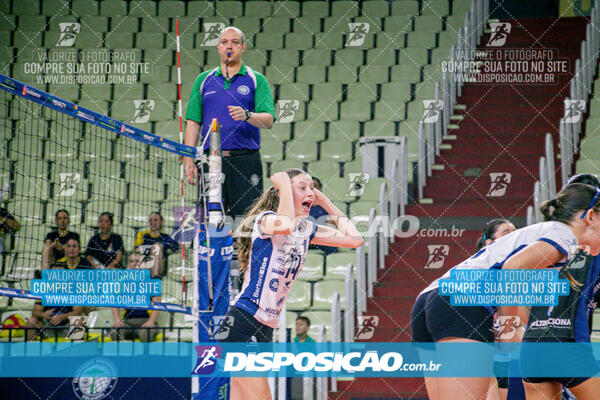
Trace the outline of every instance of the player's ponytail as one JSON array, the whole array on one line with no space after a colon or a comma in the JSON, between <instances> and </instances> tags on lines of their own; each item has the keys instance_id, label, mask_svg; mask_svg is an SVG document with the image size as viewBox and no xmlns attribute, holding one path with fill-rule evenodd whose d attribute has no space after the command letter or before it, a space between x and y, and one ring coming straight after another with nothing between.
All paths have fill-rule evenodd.
<instances>
[{"instance_id":1,"label":"player's ponytail","mask_svg":"<svg viewBox=\"0 0 600 400\"><path fill-rule=\"evenodd\" d=\"M582 211L580 218L583 218L589 210L600 211L600 205L598 201L600 190L593 186L582 183L574 183L566 186L558 193L556 198L543 202L540 208L545 221L557 221L570 225L575 215ZM582 286L563 266L562 269L570 283L572 288L576 289Z\"/></svg>"},{"instance_id":2,"label":"player's ponytail","mask_svg":"<svg viewBox=\"0 0 600 400\"><path fill-rule=\"evenodd\" d=\"M248 267L249 261L250 251L252 243L251 236L256 217L266 211L277 211L279 204L279 198L278 191L272 185L260 196L250 208L241 224L236 231L236 239L235 246L238 252L239 273L242 277ZM284 170L291 179L297 175L306 174L306 172L300 169L293 168Z\"/></svg>"}]
</instances>

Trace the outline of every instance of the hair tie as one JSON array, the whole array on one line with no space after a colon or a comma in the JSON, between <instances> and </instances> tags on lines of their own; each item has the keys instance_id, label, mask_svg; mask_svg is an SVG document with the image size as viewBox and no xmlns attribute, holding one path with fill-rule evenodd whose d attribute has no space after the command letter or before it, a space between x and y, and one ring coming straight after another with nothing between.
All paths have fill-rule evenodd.
<instances>
[{"instance_id":1,"label":"hair tie","mask_svg":"<svg viewBox=\"0 0 600 400\"><path fill-rule=\"evenodd\" d=\"M483 241L485 245L486 240L486 236L484 232L483 235Z\"/></svg>"},{"instance_id":2,"label":"hair tie","mask_svg":"<svg viewBox=\"0 0 600 400\"><path fill-rule=\"evenodd\" d=\"M556 208L557 206L557 199L554 199L550 200L550 205Z\"/></svg>"}]
</instances>

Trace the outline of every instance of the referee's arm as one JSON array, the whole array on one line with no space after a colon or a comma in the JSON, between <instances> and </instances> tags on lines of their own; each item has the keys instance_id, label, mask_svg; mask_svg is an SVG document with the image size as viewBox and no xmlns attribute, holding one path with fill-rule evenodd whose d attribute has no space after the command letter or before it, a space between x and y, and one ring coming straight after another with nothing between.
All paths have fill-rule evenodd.
<instances>
[{"instance_id":1,"label":"referee's arm","mask_svg":"<svg viewBox=\"0 0 600 400\"><path fill-rule=\"evenodd\" d=\"M200 136L201 124L195 121L188 119L186 123L186 127L184 144L193 147L197 146L198 140ZM194 160L190 157L185 157L185 173L187 182L193 185L195 185L198 180L198 173Z\"/></svg>"}]
</instances>

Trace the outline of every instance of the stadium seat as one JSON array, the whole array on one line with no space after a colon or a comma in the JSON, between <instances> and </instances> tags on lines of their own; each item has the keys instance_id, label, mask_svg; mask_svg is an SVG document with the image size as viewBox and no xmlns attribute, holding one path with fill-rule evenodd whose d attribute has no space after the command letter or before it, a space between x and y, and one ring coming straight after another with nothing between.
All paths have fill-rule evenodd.
<instances>
[{"instance_id":1,"label":"stadium seat","mask_svg":"<svg viewBox=\"0 0 600 400\"><path fill-rule=\"evenodd\" d=\"M377 101L377 84L374 83L361 81L362 82L348 84L346 88L346 101L354 101L373 102Z\"/></svg>"},{"instance_id":2,"label":"stadium seat","mask_svg":"<svg viewBox=\"0 0 600 400\"><path fill-rule=\"evenodd\" d=\"M165 186L163 180L156 178L152 179L147 179L130 181L129 188L129 200L137 202L155 202L165 200Z\"/></svg>"},{"instance_id":3,"label":"stadium seat","mask_svg":"<svg viewBox=\"0 0 600 400\"><path fill-rule=\"evenodd\" d=\"M376 0L372 1L367 1L363 2L361 7L362 11L362 15L373 18L378 17L385 17L389 15L389 4L387 1Z\"/></svg>"},{"instance_id":4,"label":"stadium seat","mask_svg":"<svg viewBox=\"0 0 600 400\"><path fill-rule=\"evenodd\" d=\"M598 152L600 144L600 134L596 134L595 136L589 136L594 133L592 132L586 133L586 137L581 141L580 148L580 160L589 160L600 159Z\"/></svg>"},{"instance_id":5,"label":"stadium seat","mask_svg":"<svg viewBox=\"0 0 600 400\"><path fill-rule=\"evenodd\" d=\"M315 341L319 341L319 333L321 328L325 326L325 330L326 336L325 341L330 340L332 335L331 322L331 311L306 311L301 313L301 317L302 316L308 317L311 322L311 326L309 330L308 335L312 337Z\"/></svg>"},{"instance_id":6,"label":"stadium seat","mask_svg":"<svg viewBox=\"0 0 600 400\"><path fill-rule=\"evenodd\" d=\"M298 1L288 0L290 1L277 1L273 3L272 15L275 17L291 17L295 18L300 16L300 2Z\"/></svg>"},{"instance_id":7,"label":"stadium seat","mask_svg":"<svg viewBox=\"0 0 600 400\"><path fill-rule=\"evenodd\" d=\"M266 33L287 33L291 31L291 25L292 27L291 19L287 17L271 17L263 19L262 31ZM253 5L256 2L252 2Z\"/></svg>"},{"instance_id":8,"label":"stadium seat","mask_svg":"<svg viewBox=\"0 0 600 400\"><path fill-rule=\"evenodd\" d=\"M278 49L274 50L271 50L271 63L279 66L282 65L290 66L294 67L298 65L299 51L294 49ZM286 67L287 70L290 67Z\"/></svg>"},{"instance_id":9,"label":"stadium seat","mask_svg":"<svg viewBox=\"0 0 600 400\"><path fill-rule=\"evenodd\" d=\"M328 67L328 82L332 82L345 84L355 82L357 81L358 72L358 68L356 66L348 65L337 65Z\"/></svg>"},{"instance_id":10,"label":"stadium seat","mask_svg":"<svg viewBox=\"0 0 600 400\"><path fill-rule=\"evenodd\" d=\"M363 17L357 17L353 18L353 22L355 23L359 23L368 24L369 28L369 34L371 34L379 32L382 30L382 19L381 17L366 15L361 16Z\"/></svg>"},{"instance_id":11,"label":"stadium seat","mask_svg":"<svg viewBox=\"0 0 600 400\"><path fill-rule=\"evenodd\" d=\"M402 1L397 1L391 2L391 11L390 15L395 16L414 16L418 14L419 10L419 6L418 1L412 0L406 0Z\"/></svg>"},{"instance_id":12,"label":"stadium seat","mask_svg":"<svg viewBox=\"0 0 600 400\"><path fill-rule=\"evenodd\" d=\"M303 169L303 165L295 160L280 160L270 164L270 171L272 176L274 173L283 171L287 169L295 168ZM263 189L272 186L272 183L267 175L265 170L266 187L263 181Z\"/></svg>"},{"instance_id":13,"label":"stadium seat","mask_svg":"<svg viewBox=\"0 0 600 400\"><path fill-rule=\"evenodd\" d=\"M409 65L415 68L419 68L420 66L428 64L428 50L419 48L408 48L404 49L400 49L399 56L399 64L404 65Z\"/></svg>"},{"instance_id":14,"label":"stadium seat","mask_svg":"<svg viewBox=\"0 0 600 400\"><path fill-rule=\"evenodd\" d=\"M123 217L123 224L129 226L138 227L142 227L147 225L148 217L150 213L156 211L157 207L155 203L127 202L126 202L124 206Z\"/></svg>"},{"instance_id":15,"label":"stadium seat","mask_svg":"<svg viewBox=\"0 0 600 400\"><path fill-rule=\"evenodd\" d=\"M267 140L272 141L284 142L290 140L291 133L290 128L290 124L284 123L275 123L271 129L267 129L261 130L261 136Z\"/></svg>"},{"instance_id":16,"label":"stadium seat","mask_svg":"<svg viewBox=\"0 0 600 400\"><path fill-rule=\"evenodd\" d=\"M294 140L303 140L322 141L326 139L326 129L325 122L314 120L309 121L299 121L294 124Z\"/></svg>"},{"instance_id":17,"label":"stadium seat","mask_svg":"<svg viewBox=\"0 0 600 400\"><path fill-rule=\"evenodd\" d=\"M269 162L281 160L283 156L282 151L282 146L281 142L277 141L264 141L261 146L261 156L264 161L271 161Z\"/></svg>"},{"instance_id":18,"label":"stadium seat","mask_svg":"<svg viewBox=\"0 0 600 400\"><path fill-rule=\"evenodd\" d=\"M294 311L301 311L309 309L311 305L312 292L311 283L303 281L295 281L293 287L293 288L290 292L286 301L286 306L287 310Z\"/></svg>"},{"instance_id":19,"label":"stadium seat","mask_svg":"<svg viewBox=\"0 0 600 400\"><path fill-rule=\"evenodd\" d=\"M470 10L471 5L471 1L467 0L454 0L452 4L452 14L455 15L462 16L464 19L464 15Z\"/></svg>"},{"instance_id":20,"label":"stadium seat","mask_svg":"<svg viewBox=\"0 0 600 400\"><path fill-rule=\"evenodd\" d=\"M139 82L144 83L148 83L150 84L160 82L168 82L170 79L170 67L167 65L154 65L151 69L151 73L147 74L141 74Z\"/></svg>"},{"instance_id":21,"label":"stadium seat","mask_svg":"<svg viewBox=\"0 0 600 400\"><path fill-rule=\"evenodd\" d=\"M301 61L302 65L321 65L326 66L331 64L332 52L327 49L308 49L302 52Z\"/></svg>"},{"instance_id":22,"label":"stadium seat","mask_svg":"<svg viewBox=\"0 0 600 400\"><path fill-rule=\"evenodd\" d=\"M305 16L294 19L294 26L293 28L295 33L301 33L313 35L317 33L322 32L322 19L317 16ZM312 38L310 43L312 45Z\"/></svg>"},{"instance_id":23,"label":"stadium seat","mask_svg":"<svg viewBox=\"0 0 600 400\"><path fill-rule=\"evenodd\" d=\"M156 1L144 0L146 1L140 1L129 3L129 15L133 15L150 19L154 19L150 17L156 16Z\"/></svg>"},{"instance_id":24,"label":"stadium seat","mask_svg":"<svg viewBox=\"0 0 600 400\"><path fill-rule=\"evenodd\" d=\"M42 225L24 225L14 234L15 238L15 246L13 250L20 253L25 252L42 253L44 239L47 232L46 226Z\"/></svg>"},{"instance_id":25,"label":"stadium seat","mask_svg":"<svg viewBox=\"0 0 600 400\"><path fill-rule=\"evenodd\" d=\"M41 254L30 252L25 252L19 254L13 261L11 270L8 275L4 275L6 279L17 280L29 280L34 278L35 269L41 269ZM29 310L33 309L33 305L31 301L27 307Z\"/></svg>"},{"instance_id":26,"label":"stadium seat","mask_svg":"<svg viewBox=\"0 0 600 400\"><path fill-rule=\"evenodd\" d=\"M354 161L344 163L343 166L343 171L345 177L349 173L363 173L362 160L359 156L356 156Z\"/></svg>"},{"instance_id":27,"label":"stadium seat","mask_svg":"<svg viewBox=\"0 0 600 400\"><path fill-rule=\"evenodd\" d=\"M111 159L112 145L112 141L105 140L98 138L93 137L89 138L86 137L81 143L80 148L80 152L79 159L85 161L102 160L106 160Z\"/></svg>"},{"instance_id":28,"label":"stadium seat","mask_svg":"<svg viewBox=\"0 0 600 400\"><path fill-rule=\"evenodd\" d=\"M307 281L318 281L323 278L324 266L324 262L322 253L318 252L309 251L306 256L304 265L297 278L298 280Z\"/></svg>"},{"instance_id":29,"label":"stadium seat","mask_svg":"<svg viewBox=\"0 0 600 400\"><path fill-rule=\"evenodd\" d=\"M356 198L349 196L345 196L348 192L349 186L349 181L346 172L344 178L328 179L326 184L323 188L324 193L333 201L340 201L346 203L352 202Z\"/></svg>"},{"instance_id":30,"label":"stadium seat","mask_svg":"<svg viewBox=\"0 0 600 400\"><path fill-rule=\"evenodd\" d=\"M371 66L375 65L379 65L388 66L396 64L396 49L391 48L382 49L378 48L367 50L367 60L366 65Z\"/></svg>"},{"instance_id":31,"label":"stadium seat","mask_svg":"<svg viewBox=\"0 0 600 400\"><path fill-rule=\"evenodd\" d=\"M359 15L359 3L354 1L332 1L331 4L331 17L338 17L342 16L349 17L355 17Z\"/></svg>"},{"instance_id":32,"label":"stadium seat","mask_svg":"<svg viewBox=\"0 0 600 400\"><path fill-rule=\"evenodd\" d=\"M348 269L348 264L354 265L356 262L356 254L353 252L346 253L337 253L329 254L326 259L326 279L344 280Z\"/></svg>"},{"instance_id":33,"label":"stadium seat","mask_svg":"<svg viewBox=\"0 0 600 400\"><path fill-rule=\"evenodd\" d=\"M313 161L317 159L317 147L315 142L310 140L294 140L286 144L286 160L295 160L299 162L306 162Z\"/></svg>"},{"instance_id":34,"label":"stadium seat","mask_svg":"<svg viewBox=\"0 0 600 400\"><path fill-rule=\"evenodd\" d=\"M326 49L333 50L343 48L345 44L344 39L344 34L340 32L330 32L326 31L323 33L314 33L314 44L315 48Z\"/></svg>"},{"instance_id":35,"label":"stadium seat","mask_svg":"<svg viewBox=\"0 0 600 400\"><path fill-rule=\"evenodd\" d=\"M457 45L458 41L457 32L451 31L443 31L438 34L438 46L441 48L445 48L449 50L452 46Z\"/></svg>"},{"instance_id":36,"label":"stadium seat","mask_svg":"<svg viewBox=\"0 0 600 400\"><path fill-rule=\"evenodd\" d=\"M341 102L343 98L342 95L342 84L338 82L334 82L330 83L325 83L317 85L313 85L312 100L323 103L332 102Z\"/></svg>"},{"instance_id":37,"label":"stadium seat","mask_svg":"<svg viewBox=\"0 0 600 400\"><path fill-rule=\"evenodd\" d=\"M359 196L359 201L369 201L378 202L380 198L380 191L382 183L387 183L387 180L385 178L381 178L371 177L368 183L366 183L363 194ZM389 189L389 183L388 185L388 191Z\"/></svg>"},{"instance_id":38,"label":"stadium seat","mask_svg":"<svg viewBox=\"0 0 600 400\"><path fill-rule=\"evenodd\" d=\"M256 36L255 47L259 49L268 49L266 50L275 49L279 49L283 48L283 43L284 43L283 39L284 37L283 33L274 33L271 32L267 33L258 33Z\"/></svg>"},{"instance_id":39,"label":"stadium seat","mask_svg":"<svg viewBox=\"0 0 600 400\"><path fill-rule=\"evenodd\" d=\"M422 15L429 15L434 16L441 19L443 17L449 14L449 2L446 0L424 0L422 3L422 9L421 11Z\"/></svg>"},{"instance_id":40,"label":"stadium seat","mask_svg":"<svg viewBox=\"0 0 600 400\"><path fill-rule=\"evenodd\" d=\"M327 17L329 14L329 2L325 1L307 1L302 3L302 16L305 17L309 16L318 17Z\"/></svg>"},{"instance_id":41,"label":"stadium seat","mask_svg":"<svg viewBox=\"0 0 600 400\"><path fill-rule=\"evenodd\" d=\"M339 163L334 161L315 161L308 164L308 171L311 176L321 179L321 180L325 186L326 184L324 181L328 179L333 176L338 177L339 175Z\"/></svg>"},{"instance_id":42,"label":"stadium seat","mask_svg":"<svg viewBox=\"0 0 600 400\"><path fill-rule=\"evenodd\" d=\"M352 17L349 15L345 16L335 16L323 19L323 31L327 33L332 33L341 34L348 33L350 30L349 23L353 22L352 21Z\"/></svg>"},{"instance_id":43,"label":"stadium seat","mask_svg":"<svg viewBox=\"0 0 600 400\"><path fill-rule=\"evenodd\" d=\"M26 177L38 178L43 179L47 179L49 170L48 163L44 160L40 159L36 160L24 159L18 159L14 164L14 168L15 180L20 180ZM1 165L5 167L6 163Z\"/></svg>"},{"instance_id":44,"label":"stadium seat","mask_svg":"<svg viewBox=\"0 0 600 400\"><path fill-rule=\"evenodd\" d=\"M329 139L345 139L354 141L359 139L360 133L360 125L358 121L348 121L343 120L339 121L334 121L329 124Z\"/></svg>"},{"instance_id":45,"label":"stadium seat","mask_svg":"<svg viewBox=\"0 0 600 400\"><path fill-rule=\"evenodd\" d=\"M191 18L208 17L214 16L215 12L214 3L211 1L199 0L201 1L191 1L187 2L187 15Z\"/></svg>"},{"instance_id":46,"label":"stadium seat","mask_svg":"<svg viewBox=\"0 0 600 400\"><path fill-rule=\"evenodd\" d=\"M364 128L364 137L381 136L396 136L396 122L387 120L372 120L366 122Z\"/></svg>"},{"instance_id":47,"label":"stadium seat","mask_svg":"<svg viewBox=\"0 0 600 400\"><path fill-rule=\"evenodd\" d=\"M13 8L12 10L13 14L20 16L25 15L36 15L40 14L39 2L32 0L22 0L24 1L13 2Z\"/></svg>"},{"instance_id":48,"label":"stadium seat","mask_svg":"<svg viewBox=\"0 0 600 400\"><path fill-rule=\"evenodd\" d=\"M29 136L20 135L11 141L10 146L10 159L15 160L26 158L41 159L42 157L42 148L43 144L42 140L35 137Z\"/></svg>"},{"instance_id":49,"label":"stadium seat","mask_svg":"<svg viewBox=\"0 0 600 400\"><path fill-rule=\"evenodd\" d=\"M328 140L328 141L321 143L321 160L343 162L352 160L352 143L346 140Z\"/></svg>"},{"instance_id":50,"label":"stadium seat","mask_svg":"<svg viewBox=\"0 0 600 400\"><path fill-rule=\"evenodd\" d=\"M322 101L314 101L309 103L308 110L307 119L311 120L324 121L333 121L339 119L338 104L334 102Z\"/></svg>"},{"instance_id":51,"label":"stadium seat","mask_svg":"<svg viewBox=\"0 0 600 400\"><path fill-rule=\"evenodd\" d=\"M145 182L148 180L153 180L157 178L158 174L157 168L158 166L156 163L150 160L133 160L126 163L125 179L130 182L139 182L137 183Z\"/></svg>"},{"instance_id":52,"label":"stadium seat","mask_svg":"<svg viewBox=\"0 0 600 400\"><path fill-rule=\"evenodd\" d=\"M407 34L407 47L412 48L421 48L430 49L436 47L436 32L412 32Z\"/></svg>"},{"instance_id":53,"label":"stadium seat","mask_svg":"<svg viewBox=\"0 0 600 400\"><path fill-rule=\"evenodd\" d=\"M109 178L121 178L122 174L121 163L117 161L99 160L94 160L89 163L89 178L92 183L97 179L104 177Z\"/></svg>"},{"instance_id":54,"label":"stadium seat","mask_svg":"<svg viewBox=\"0 0 600 400\"><path fill-rule=\"evenodd\" d=\"M42 203L33 199L38 198L38 193L36 190L35 195L27 195L22 192L21 196L15 198L14 206L13 206L15 218L23 225L38 225L43 223L43 215L44 207ZM48 193L46 188L46 194Z\"/></svg>"},{"instance_id":55,"label":"stadium seat","mask_svg":"<svg viewBox=\"0 0 600 400\"><path fill-rule=\"evenodd\" d=\"M600 159L584 159L580 158L576 164L576 173L588 173L598 175L600 175Z\"/></svg>"},{"instance_id":56,"label":"stadium seat","mask_svg":"<svg viewBox=\"0 0 600 400\"><path fill-rule=\"evenodd\" d=\"M105 0L100 5L100 15L109 16L109 17L116 16L123 16L127 15L127 2L120 0Z\"/></svg>"},{"instance_id":57,"label":"stadium seat","mask_svg":"<svg viewBox=\"0 0 600 400\"><path fill-rule=\"evenodd\" d=\"M301 102L305 102L309 101L309 94L310 92L308 83L281 83L279 90L279 99L286 100L291 100L289 99L297 100Z\"/></svg>"},{"instance_id":58,"label":"stadium seat","mask_svg":"<svg viewBox=\"0 0 600 400\"><path fill-rule=\"evenodd\" d=\"M447 31L454 32L452 33L458 34L458 31L464 26L465 22L465 14L457 14L447 17L446 22L446 27ZM470 1L469 3L469 8L470 6Z\"/></svg>"},{"instance_id":59,"label":"stadium seat","mask_svg":"<svg viewBox=\"0 0 600 400\"><path fill-rule=\"evenodd\" d=\"M158 8L157 15L160 17L167 17L172 18L181 17L185 16L185 1L160 1L158 4Z\"/></svg>"},{"instance_id":60,"label":"stadium seat","mask_svg":"<svg viewBox=\"0 0 600 400\"><path fill-rule=\"evenodd\" d=\"M47 137L48 133L48 125L45 120L37 118L30 118L26 119L17 121L16 129L16 137L19 138L34 137L42 139Z\"/></svg>"},{"instance_id":61,"label":"stadium seat","mask_svg":"<svg viewBox=\"0 0 600 400\"><path fill-rule=\"evenodd\" d=\"M388 66L382 65L368 65L360 68L360 81L367 83L383 83L388 82L389 78L389 70Z\"/></svg>"},{"instance_id":62,"label":"stadium seat","mask_svg":"<svg viewBox=\"0 0 600 400\"><path fill-rule=\"evenodd\" d=\"M340 304L342 311L345 307L345 287L343 281L335 280L325 280L320 282L316 282L314 285L313 302L311 310L331 310L334 294L338 293L340 297Z\"/></svg>"},{"instance_id":63,"label":"stadium seat","mask_svg":"<svg viewBox=\"0 0 600 400\"><path fill-rule=\"evenodd\" d=\"M109 28L109 21L108 17L103 16L91 15L77 14L81 16L80 20L81 24L81 28L85 31L91 32L97 34L97 38L99 39L99 42L102 42L102 32L108 32ZM97 3L94 1L90 1L95 5L97 11ZM101 47L101 44L97 47Z\"/></svg>"},{"instance_id":64,"label":"stadium seat","mask_svg":"<svg viewBox=\"0 0 600 400\"><path fill-rule=\"evenodd\" d=\"M91 200L108 200L121 201L126 199L127 193L127 186L126 181L116 178L102 177L92 180Z\"/></svg>"},{"instance_id":65,"label":"stadium seat","mask_svg":"<svg viewBox=\"0 0 600 400\"><path fill-rule=\"evenodd\" d=\"M136 47L140 48L149 49L160 49L164 48L164 34L161 32L155 32L159 29L154 28L154 32L140 32L136 34Z\"/></svg>"},{"instance_id":66,"label":"stadium seat","mask_svg":"<svg viewBox=\"0 0 600 400\"><path fill-rule=\"evenodd\" d=\"M359 49L351 48L344 48L346 49L337 50L335 53L335 65L352 66L358 66L363 65L364 58L364 54L363 50Z\"/></svg>"},{"instance_id":67,"label":"stadium seat","mask_svg":"<svg viewBox=\"0 0 600 400\"><path fill-rule=\"evenodd\" d=\"M421 81L421 67L413 64L405 64L403 65L397 65L391 67L391 82L408 82L413 83Z\"/></svg>"},{"instance_id":68,"label":"stadium seat","mask_svg":"<svg viewBox=\"0 0 600 400\"><path fill-rule=\"evenodd\" d=\"M358 216L368 216L372 207L373 209L374 207L376 215L380 213L379 202L373 201L368 202L366 201L361 201L350 204L350 217L352 218Z\"/></svg>"},{"instance_id":69,"label":"stadium seat","mask_svg":"<svg viewBox=\"0 0 600 400\"><path fill-rule=\"evenodd\" d=\"M442 30L442 19L435 15L428 15L422 16L415 17L414 28L415 31L427 31L438 32Z\"/></svg>"},{"instance_id":70,"label":"stadium seat","mask_svg":"<svg viewBox=\"0 0 600 400\"><path fill-rule=\"evenodd\" d=\"M351 100L352 101L347 101L341 104L341 120L365 121L371 119L371 103L367 101Z\"/></svg>"},{"instance_id":71,"label":"stadium seat","mask_svg":"<svg viewBox=\"0 0 600 400\"><path fill-rule=\"evenodd\" d=\"M45 151L45 159L52 161L63 160L75 159L78 153L77 148L77 142L74 138L67 142L54 140L50 140L46 142Z\"/></svg>"},{"instance_id":72,"label":"stadium seat","mask_svg":"<svg viewBox=\"0 0 600 400\"><path fill-rule=\"evenodd\" d=\"M240 16L244 15L243 12L243 5L242 1L230 0L232 1L217 2L216 5L215 15L232 16Z\"/></svg>"},{"instance_id":73,"label":"stadium seat","mask_svg":"<svg viewBox=\"0 0 600 400\"><path fill-rule=\"evenodd\" d=\"M258 17L248 17L250 16L243 17L239 17L233 18L232 25L237 27L244 32L246 38L247 44L252 45L252 38L260 32L261 23L261 19ZM253 44L256 44L255 40Z\"/></svg>"},{"instance_id":74,"label":"stadium seat","mask_svg":"<svg viewBox=\"0 0 600 400\"><path fill-rule=\"evenodd\" d=\"M123 199L116 197L112 200L90 201L87 205L85 211L85 221L86 225L91 226L97 226L98 216L103 212L109 212L113 214L114 222L115 225L121 221L121 204L117 201Z\"/></svg>"}]
</instances>

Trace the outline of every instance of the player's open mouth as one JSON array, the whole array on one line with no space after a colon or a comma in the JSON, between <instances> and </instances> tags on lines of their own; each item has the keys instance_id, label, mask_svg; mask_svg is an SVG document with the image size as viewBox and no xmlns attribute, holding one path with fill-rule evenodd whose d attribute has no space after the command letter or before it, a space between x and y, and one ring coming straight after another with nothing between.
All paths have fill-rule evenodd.
<instances>
[{"instance_id":1,"label":"player's open mouth","mask_svg":"<svg viewBox=\"0 0 600 400\"><path fill-rule=\"evenodd\" d=\"M303 209L304 211L308 213L312 204L312 202L310 201L306 201L302 203Z\"/></svg>"}]
</instances>

